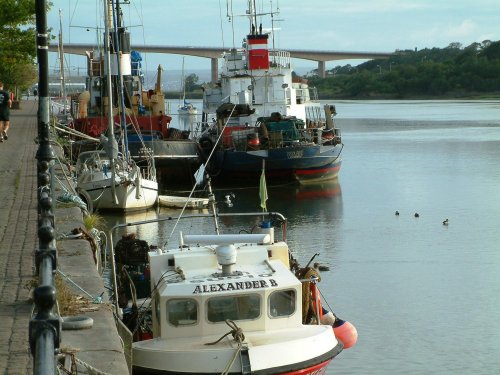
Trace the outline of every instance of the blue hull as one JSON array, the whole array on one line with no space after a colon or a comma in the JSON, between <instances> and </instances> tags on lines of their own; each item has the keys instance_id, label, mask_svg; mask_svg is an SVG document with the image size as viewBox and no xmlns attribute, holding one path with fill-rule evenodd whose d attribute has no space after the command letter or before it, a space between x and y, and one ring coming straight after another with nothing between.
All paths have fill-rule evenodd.
<instances>
[{"instance_id":1,"label":"blue hull","mask_svg":"<svg viewBox=\"0 0 500 375\"><path fill-rule=\"evenodd\" d=\"M337 177L341 164L340 154L342 146L297 145L292 147L285 147L268 150L245 151L225 150L217 150L209 167L211 173L218 179L254 178L260 176L264 159L266 178L272 180L308 182L328 180Z\"/></svg>"}]
</instances>

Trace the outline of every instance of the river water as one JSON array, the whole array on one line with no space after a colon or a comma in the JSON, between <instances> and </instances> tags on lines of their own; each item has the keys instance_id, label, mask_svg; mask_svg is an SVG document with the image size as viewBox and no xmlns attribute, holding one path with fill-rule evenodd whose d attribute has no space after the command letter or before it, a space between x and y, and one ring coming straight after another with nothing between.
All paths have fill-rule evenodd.
<instances>
[{"instance_id":1,"label":"river water","mask_svg":"<svg viewBox=\"0 0 500 375\"><path fill-rule=\"evenodd\" d=\"M331 268L322 274L321 288L324 299L340 317L351 322L357 327L359 338L356 346L341 353L328 368L328 375L339 374L494 374L500 371L500 219L500 101L487 101L329 101L337 107L336 124L341 128L344 147L342 168L338 180L331 183L302 187L289 185L269 186L268 210L282 212L288 219L288 241L296 258L305 264L314 253L320 253L319 260ZM257 180L254 187L215 187L217 200L223 202L225 194L234 193L233 208L220 202L221 211L259 210ZM160 245L167 240L172 227L171 223L144 227L137 231L137 235ZM152 211L124 218L107 216L109 224L155 217L157 213ZM161 208L160 215L174 213ZM441 223L446 219L450 220L448 227ZM201 230L213 230L209 225Z\"/></svg>"}]
</instances>

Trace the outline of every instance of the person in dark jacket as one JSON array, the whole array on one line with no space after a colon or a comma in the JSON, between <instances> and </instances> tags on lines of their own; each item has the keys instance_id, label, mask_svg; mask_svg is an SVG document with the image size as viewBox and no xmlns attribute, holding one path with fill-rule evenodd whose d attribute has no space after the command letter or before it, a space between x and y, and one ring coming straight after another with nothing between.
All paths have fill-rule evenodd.
<instances>
[{"instance_id":1,"label":"person in dark jacket","mask_svg":"<svg viewBox=\"0 0 500 375\"><path fill-rule=\"evenodd\" d=\"M4 84L0 81L0 143L8 139L7 131L8 131L10 124L10 108L12 104L10 93L4 89Z\"/></svg>"}]
</instances>

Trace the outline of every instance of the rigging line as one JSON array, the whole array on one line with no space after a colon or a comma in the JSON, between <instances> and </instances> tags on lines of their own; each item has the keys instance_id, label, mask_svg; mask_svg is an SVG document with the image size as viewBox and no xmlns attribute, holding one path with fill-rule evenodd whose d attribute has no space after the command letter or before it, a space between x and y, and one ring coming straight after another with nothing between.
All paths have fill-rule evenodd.
<instances>
[{"instance_id":1,"label":"rigging line","mask_svg":"<svg viewBox=\"0 0 500 375\"><path fill-rule=\"evenodd\" d=\"M219 0L219 10L220 20L220 24L222 39L222 47L224 51L225 49L224 34L223 23L222 19L223 19L222 13L221 0Z\"/></svg>"},{"instance_id":2,"label":"rigging line","mask_svg":"<svg viewBox=\"0 0 500 375\"><path fill-rule=\"evenodd\" d=\"M235 38L234 21L233 5L233 1L231 0L230 0L231 4L231 16L232 20L231 24L232 32L232 46L234 50L236 48L235 43Z\"/></svg>"},{"instance_id":3,"label":"rigging line","mask_svg":"<svg viewBox=\"0 0 500 375\"><path fill-rule=\"evenodd\" d=\"M77 0L69 21L69 26L71 26L74 17L76 12L76 9L78 5L79 0ZM70 3L69 6L71 10L71 0L70 0Z\"/></svg>"},{"instance_id":4,"label":"rigging line","mask_svg":"<svg viewBox=\"0 0 500 375\"><path fill-rule=\"evenodd\" d=\"M146 45L145 34L144 20L143 9L143 4L142 0L140 2L140 12L134 2L134 8L136 8L136 10L139 16L141 22L142 28L142 35L143 43L144 47ZM148 71L148 54L146 53L144 57L145 68L146 74Z\"/></svg>"},{"instance_id":5,"label":"rigging line","mask_svg":"<svg viewBox=\"0 0 500 375\"><path fill-rule=\"evenodd\" d=\"M164 248L173 235L176 228L178 224L186 209L188 203L192 196L197 185L195 182L191 191L182 209L180 214L177 219L169 236L165 242L163 246ZM227 126L236 107L234 104L233 107L218 137L214 144L215 145L218 145L224 133L224 131ZM212 157L216 149L214 145L206 161L207 166ZM216 215L216 211L212 214Z\"/></svg>"}]
</instances>

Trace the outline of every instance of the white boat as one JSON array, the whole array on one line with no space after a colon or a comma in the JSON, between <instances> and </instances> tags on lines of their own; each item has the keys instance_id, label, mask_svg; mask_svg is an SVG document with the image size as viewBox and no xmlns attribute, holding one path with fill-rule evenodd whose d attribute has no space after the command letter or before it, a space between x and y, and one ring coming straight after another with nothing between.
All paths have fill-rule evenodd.
<instances>
[{"instance_id":1,"label":"white boat","mask_svg":"<svg viewBox=\"0 0 500 375\"><path fill-rule=\"evenodd\" d=\"M137 210L150 208L157 202L158 194L158 186L153 161L149 162L146 167L139 168L127 153L127 140L126 131L121 133L124 135L121 141L124 153L120 154L118 150L118 144L114 135L114 122L112 110L107 110L108 138L101 134L101 142L105 149L84 152L79 155L76 168L77 178L77 191L92 209ZM112 81L120 85L118 92L122 94L119 98L118 108L125 108L123 99L123 81L119 69L111 70L110 38L119 34L117 30L109 31L108 20L113 18L107 11L113 10L109 0L105 3L106 16L105 41L105 59L107 67L107 86L108 108L115 110L113 103L113 90ZM124 111L121 111L121 126L125 127ZM118 60L120 55L118 49L111 55Z\"/></svg>"},{"instance_id":2,"label":"white boat","mask_svg":"<svg viewBox=\"0 0 500 375\"><path fill-rule=\"evenodd\" d=\"M178 111L179 115L194 115L198 114L197 109L192 103L188 102L184 99L183 101L183 105L178 108Z\"/></svg>"},{"instance_id":3,"label":"white boat","mask_svg":"<svg viewBox=\"0 0 500 375\"><path fill-rule=\"evenodd\" d=\"M267 14L256 10L255 1L249 0L245 16L249 17L250 29L240 48L234 48L224 54L219 81L204 87L202 119L208 129L199 139L203 157L214 152L216 157L207 166L209 171L219 179L254 178L259 175L261 163L265 160L267 177L282 181L286 179L302 183L323 181L336 178L340 170L342 145L341 135L333 120L336 113L334 105L320 104L314 90L309 87L306 79L294 76L289 52L274 49L274 30L264 31L257 23L257 18L261 19ZM208 120L219 114L223 107L227 121L215 123Z\"/></svg>"},{"instance_id":4,"label":"white boat","mask_svg":"<svg viewBox=\"0 0 500 375\"><path fill-rule=\"evenodd\" d=\"M184 67L184 59L183 57L182 72L182 88L183 94L182 99L182 103L183 104L178 107L178 114L182 116L183 115L196 115L198 112L196 107L191 103L186 101L185 94L185 90L186 90L185 86Z\"/></svg>"},{"instance_id":5,"label":"white boat","mask_svg":"<svg viewBox=\"0 0 500 375\"><path fill-rule=\"evenodd\" d=\"M195 209L206 208L209 202L208 198L201 198L177 196L167 195L159 195L158 200L160 206L176 208L182 208Z\"/></svg>"},{"instance_id":6,"label":"white boat","mask_svg":"<svg viewBox=\"0 0 500 375\"><path fill-rule=\"evenodd\" d=\"M158 184L154 173L150 171L150 175L144 175L147 169L141 169L131 160L127 161L121 156L112 158L103 150L81 152L76 165L77 181L77 192L91 206L90 210L119 210L126 211L146 209L156 205L158 197Z\"/></svg>"},{"instance_id":7,"label":"white boat","mask_svg":"<svg viewBox=\"0 0 500 375\"><path fill-rule=\"evenodd\" d=\"M178 245L163 249L142 245L141 253L125 250L113 257L121 265L127 262L124 256L128 254L133 262L134 277L138 280L150 279L150 295L152 303L149 315L141 313L137 306L123 320L138 341L133 342L131 355L134 374L269 374L291 374L295 375L324 374L328 365L343 349L352 346L356 341L357 333L353 326L342 321L323 309L317 284L320 280L319 271L313 267L300 267L291 254L286 241L286 219L279 213L258 212L254 213L227 213L186 215L181 219L198 220L203 217L208 220L221 219L233 222L248 216L255 231L237 229L234 234L220 234L215 220L216 234L192 234L180 233ZM150 221L122 224L123 227L151 223ZM147 316L147 319L136 322L130 317ZM211 199L211 208L215 209L215 202ZM176 218L169 217L161 219L171 221ZM275 229L270 223L279 223ZM135 290L132 286L126 290Z\"/></svg>"}]
</instances>

